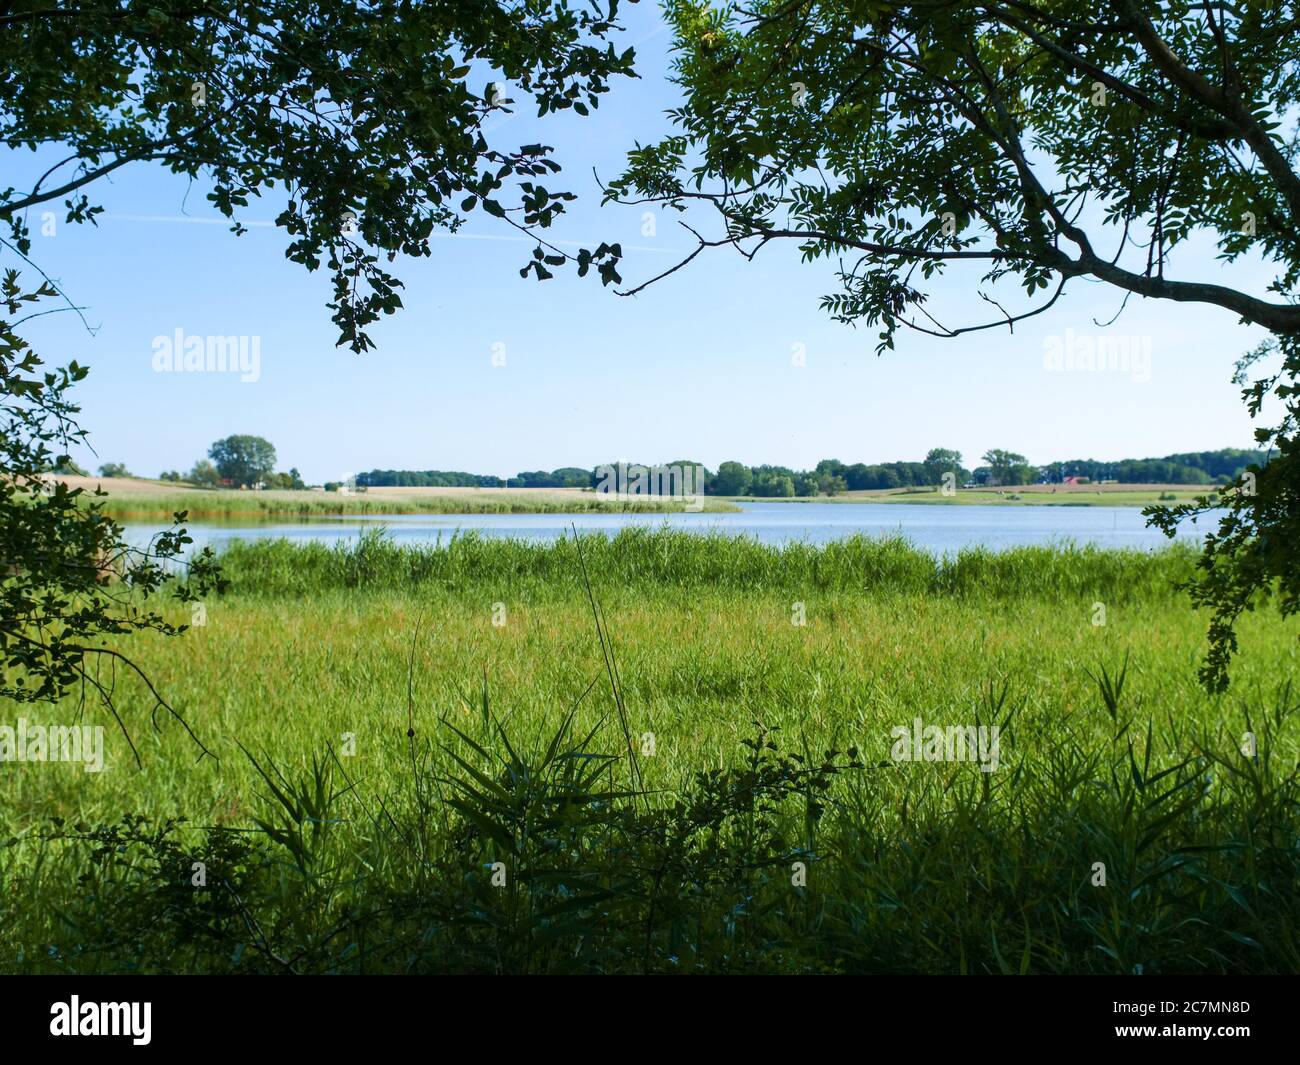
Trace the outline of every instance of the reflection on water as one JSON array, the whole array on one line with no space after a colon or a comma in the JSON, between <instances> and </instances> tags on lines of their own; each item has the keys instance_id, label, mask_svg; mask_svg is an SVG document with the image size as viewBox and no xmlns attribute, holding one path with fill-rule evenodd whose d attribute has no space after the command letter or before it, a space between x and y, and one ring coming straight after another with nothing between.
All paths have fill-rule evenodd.
<instances>
[{"instance_id":1,"label":"reflection on water","mask_svg":"<svg viewBox=\"0 0 1300 1065\"><path fill-rule=\"evenodd\" d=\"M1105 547L1154 548L1170 542L1160 533L1148 527L1139 507L951 505L856 503L744 503L740 512L656 514L411 514L259 521L200 521L187 526L197 545L219 548L234 540L273 538L330 543L358 538L362 530L383 525L396 542L437 543L459 532L475 531L481 535L541 541L557 538L575 527L581 532L612 535L624 527L668 527L706 533L749 536L770 545L794 541L825 543L860 534L875 536L903 534L918 546L937 553L952 553L964 547L982 545L993 549L1068 541ZM131 540L138 544L158 529L152 524L125 523ZM1196 540L1205 528L1207 519L1199 527L1187 526L1181 536Z\"/></svg>"}]
</instances>

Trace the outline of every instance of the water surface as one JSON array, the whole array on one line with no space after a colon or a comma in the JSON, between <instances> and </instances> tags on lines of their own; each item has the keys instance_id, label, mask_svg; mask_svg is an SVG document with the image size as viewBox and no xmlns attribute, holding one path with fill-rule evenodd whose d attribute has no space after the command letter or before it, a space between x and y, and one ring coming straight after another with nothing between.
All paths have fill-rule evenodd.
<instances>
[{"instance_id":1,"label":"water surface","mask_svg":"<svg viewBox=\"0 0 1300 1065\"><path fill-rule=\"evenodd\" d=\"M460 532L473 531L484 536L542 541L557 538L575 527L581 532L614 535L623 527L672 528L699 532L749 536L763 543L778 545L793 541L823 544L861 534L872 536L903 534L919 547L941 554L977 544L997 550L1021 545L1074 543L1116 548L1155 548L1170 542L1159 531L1147 526L1140 508L1087 506L885 504L877 503L807 503L756 502L740 504L741 511L725 513L633 514L402 514L219 523L195 522L187 525L197 544L219 548L233 541L272 538L330 543L356 539L364 530L382 526L399 543L438 543ZM138 542L157 529L152 525L126 523L131 539ZM1198 540L1208 525L1204 517L1199 526L1186 525L1179 538Z\"/></svg>"}]
</instances>

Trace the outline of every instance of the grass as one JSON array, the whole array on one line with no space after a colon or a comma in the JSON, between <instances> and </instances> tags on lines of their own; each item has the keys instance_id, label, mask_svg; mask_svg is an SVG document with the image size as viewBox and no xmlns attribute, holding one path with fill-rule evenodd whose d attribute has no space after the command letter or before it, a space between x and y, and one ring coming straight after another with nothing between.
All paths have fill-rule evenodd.
<instances>
[{"instance_id":1,"label":"grass","mask_svg":"<svg viewBox=\"0 0 1300 1065\"><path fill-rule=\"evenodd\" d=\"M191 520L218 519L247 520L395 514L459 514L610 513L618 512L667 513L683 511L684 503L666 500L608 499L595 493L559 492L477 493L471 490L436 494L334 493L282 490L250 491L196 490L114 493L110 489L104 510L120 520L169 520L176 511L186 511ZM706 499L702 508L707 511L737 510L734 505L715 499Z\"/></svg>"},{"instance_id":2,"label":"grass","mask_svg":"<svg viewBox=\"0 0 1300 1065\"><path fill-rule=\"evenodd\" d=\"M1300 808L1296 638L1269 609L1245 617L1233 692L1211 699L1194 684L1205 624L1171 586L1194 562L1185 548L1149 553L1060 548L966 553L939 561L896 540L776 548L742 540L640 530L545 545L462 537L443 550L398 547L372 535L351 546L236 544L226 557L232 588L184 638L140 640L131 651L217 757L205 759L176 726L150 727L146 695L123 679L118 695L144 764L136 770L122 737L109 732L109 770L96 775L59 763L6 765L0 827L0 968L8 971L473 972L1294 972L1300 969ZM894 761L891 729L924 723L1002 725L1000 769L984 774L972 763ZM194 861L206 862L207 888L192 886ZM1243 732L1256 735L1257 756L1241 754Z\"/></svg>"},{"instance_id":3,"label":"grass","mask_svg":"<svg viewBox=\"0 0 1300 1065\"><path fill-rule=\"evenodd\" d=\"M937 556L912 546L905 538L857 536L823 545L797 542L778 547L745 537L662 528L625 528L612 537L594 536L539 543L467 533L451 537L445 549L395 544L380 530L367 530L351 545L248 540L230 545L223 557L227 573L244 596L283 598L354 589L433 593L466 589L495 590L497 598L525 593L539 600L581 597L585 589L578 548L580 542L589 569L600 576L601 597L634 588L656 598L668 592L724 589L736 593L799 595L834 591L851 595L963 596L984 599L1099 597L1113 600L1167 592L1172 584L1191 576L1198 553L1185 544L1153 551L1103 549L1091 546L1020 547L999 551L970 547L953 556Z\"/></svg>"}]
</instances>

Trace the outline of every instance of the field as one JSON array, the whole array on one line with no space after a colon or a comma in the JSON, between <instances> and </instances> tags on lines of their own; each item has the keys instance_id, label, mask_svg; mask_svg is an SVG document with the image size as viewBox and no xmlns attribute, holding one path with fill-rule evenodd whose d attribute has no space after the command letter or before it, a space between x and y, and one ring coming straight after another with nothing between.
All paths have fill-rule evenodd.
<instances>
[{"instance_id":1,"label":"field","mask_svg":"<svg viewBox=\"0 0 1300 1065\"><path fill-rule=\"evenodd\" d=\"M90 494L98 485L108 494L105 511L120 520L168 520L176 511L186 511L191 520L284 518L392 514L579 513L632 512L667 513L684 510L682 501L646 499L616 499L577 489L415 488L376 488L346 493L305 490L276 490L248 491L200 488L141 479L64 476L59 479ZM703 509L711 512L735 510L734 505L714 498L703 499Z\"/></svg>"},{"instance_id":2,"label":"field","mask_svg":"<svg viewBox=\"0 0 1300 1065\"><path fill-rule=\"evenodd\" d=\"M1194 554L1032 548L937 561L897 540L780 548L656 530L538 545L463 537L444 550L400 548L370 534L352 546L238 544L225 556L231 587L182 638L138 640L129 650L198 738L192 740L132 679L119 676L116 700L141 759L93 703L85 720L109 724L105 772L54 762L5 765L0 819L0 969L8 971L471 972L1294 972L1300 969L1300 818L1297 633L1269 608L1244 618L1232 692L1211 699L1195 683L1205 624L1171 585L1191 571ZM894 728L999 725L996 770L964 760L899 760ZM28 717L71 721L72 704Z\"/></svg>"},{"instance_id":3,"label":"field","mask_svg":"<svg viewBox=\"0 0 1300 1065\"><path fill-rule=\"evenodd\" d=\"M855 503L918 503L940 505L987 504L995 505L1124 506L1143 507L1162 503L1170 505L1186 502L1214 493L1214 486L1150 484L1107 484L1081 485L1031 485L1000 488L959 489L952 495L944 495L937 486L873 490L848 491L832 497L822 496L780 500L786 502Z\"/></svg>"}]
</instances>

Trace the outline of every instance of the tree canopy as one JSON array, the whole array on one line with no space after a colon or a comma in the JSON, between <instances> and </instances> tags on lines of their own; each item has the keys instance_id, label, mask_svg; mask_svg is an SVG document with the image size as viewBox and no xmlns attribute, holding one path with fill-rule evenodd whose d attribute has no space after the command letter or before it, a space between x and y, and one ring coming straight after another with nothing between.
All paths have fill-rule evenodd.
<instances>
[{"instance_id":1,"label":"tree canopy","mask_svg":"<svg viewBox=\"0 0 1300 1065\"><path fill-rule=\"evenodd\" d=\"M250 487L266 481L274 469L277 455L272 444L263 438L245 434L228 436L214 443L209 450L208 456L214 464L220 477L235 487Z\"/></svg>"},{"instance_id":2,"label":"tree canopy","mask_svg":"<svg viewBox=\"0 0 1300 1065\"><path fill-rule=\"evenodd\" d=\"M57 208L69 222L92 222L100 211L91 186L129 164L150 161L211 186L206 198L241 233L238 211L274 189L287 199L275 222L288 236L287 257L312 271L327 265L334 280L333 316L342 342L359 352L371 346L365 327L400 306L400 281L383 266L398 255L427 256L435 229L455 231L476 206L527 233L549 227L573 196L544 184L559 168L546 144L500 145L489 140L487 121L527 102L543 115L570 109L586 115L616 77L632 76L632 50L614 48L618 2L573 4L565 0L529 0L527 4L332 0L309 5L279 0L253 5L223 0L198 6L178 0L89 0L68 4L20 1L0 13L0 63L9 75L0 84L0 142L8 148L56 149L58 159L27 188L0 188L0 224L9 231L6 245L25 256L30 250L29 211ZM575 255L583 272L593 264L613 281L612 248L602 247ZM542 245L524 270L549 277Z\"/></svg>"},{"instance_id":3,"label":"tree canopy","mask_svg":"<svg viewBox=\"0 0 1300 1065\"><path fill-rule=\"evenodd\" d=\"M1136 295L1218 305L1274 332L1300 331L1300 308L1287 300L1300 271L1300 185L1281 118L1298 102L1296 20L1287 5L1247 5L1234 9L1188 2L1155 5L1115 0L1049 0L1031 4L760 1L741 9L687 0L667 4L679 51L675 76L687 94L671 136L633 151L627 172L609 187L610 198L638 197L681 208L701 202L716 210L722 232L699 237L700 246L738 246L751 255L773 240L796 240L806 257L837 260L842 291L827 295L824 305L840 320L880 324L883 347L903 324L944 336L1010 324L1046 310L1072 278L1094 277ZM1211 232L1226 263L1256 252L1277 262L1276 300L1172 274L1168 255L1196 229ZM953 265L973 267L986 288L1008 278L1025 290L1022 304L1006 310L995 300L984 323L944 323L925 284Z\"/></svg>"}]
</instances>

